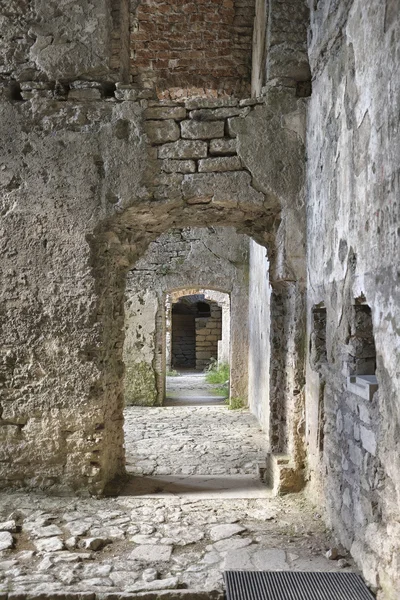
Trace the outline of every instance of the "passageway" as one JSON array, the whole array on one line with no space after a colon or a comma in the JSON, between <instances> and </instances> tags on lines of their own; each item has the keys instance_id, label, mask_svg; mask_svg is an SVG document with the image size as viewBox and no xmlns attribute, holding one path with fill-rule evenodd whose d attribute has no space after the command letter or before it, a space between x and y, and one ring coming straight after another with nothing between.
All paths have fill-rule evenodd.
<instances>
[{"instance_id":1,"label":"passageway","mask_svg":"<svg viewBox=\"0 0 400 600\"><path fill-rule=\"evenodd\" d=\"M224 405L227 398L228 392L227 388L211 383L206 382L206 373L192 370L185 370L179 369L174 375L166 376L166 397L164 403L165 406L191 406L220 405Z\"/></svg>"},{"instance_id":2,"label":"passageway","mask_svg":"<svg viewBox=\"0 0 400 600\"><path fill-rule=\"evenodd\" d=\"M167 377L167 407L138 407L128 406L125 410L125 438L127 471L135 477L129 487L138 495L142 493L156 493L195 494L205 497L217 495L225 495L239 497L265 497L269 495L267 488L260 482L258 467L264 464L267 452L265 437L254 416L247 410L229 410L224 398L216 393L217 385L207 383L205 373L183 372Z\"/></svg>"}]
</instances>

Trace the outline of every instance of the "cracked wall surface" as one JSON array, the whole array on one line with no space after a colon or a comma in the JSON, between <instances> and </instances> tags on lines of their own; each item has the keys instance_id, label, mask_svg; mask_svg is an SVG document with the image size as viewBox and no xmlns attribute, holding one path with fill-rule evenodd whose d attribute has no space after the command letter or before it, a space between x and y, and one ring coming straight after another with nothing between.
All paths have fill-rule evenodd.
<instances>
[{"instance_id":1,"label":"cracked wall surface","mask_svg":"<svg viewBox=\"0 0 400 600\"><path fill-rule=\"evenodd\" d=\"M43 487L47 489L101 493L108 482L124 474L122 422L123 390L124 292L127 273L147 249L148 245L171 228L230 226L268 248L271 285L275 287L274 301L288 327L278 353L290 352L291 376L278 377L275 367L271 389L278 394L277 406L284 406L280 421L293 413L294 421L273 426L276 450L292 452L299 467L302 460L298 437L303 387L301 338L305 274L304 131L306 101L298 88L299 73L282 81L265 79L262 97L247 99L235 96L213 100L195 97L173 103L159 101L153 89L142 89L129 79L129 29L135 1L10 2L2 15L4 35L0 41L1 69L0 94L2 238L0 247L2 276L1 421L0 476L2 486ZM270 365L284 365L286 359L274 355ZM279 8L290 12L291 1Z\"/></svg>"},{"instance_id":2,"label":"cracked wall surface","mask_svg":"<svg viewBox=\"0 0 400 600\"><path fill-rule=\"evenodd\" d=\"M397 58L400 45L400 28L397 3L372 1L367 3L342 1L331 11L329 1L319 1L312 10L309 53L313 79L313 91L308 111L308 336L321 338L313 324L312 309L322 305L326 311L326 351L311 354L307 363L307 434L312 494L319 492L327 505L329 521L345 546L351 550L368 581L380 590L377 598L389 600L399 597L399 508L400 504L399 399L400 354L399 335L399 214L398 207L400 140L398 131L400 83ZM347 378L357 367L373 376L374 367L370 359L376 349L377 392L366 398L354 393L355 387L348 389ZM375 350L368 340L373 335Z\"/></svg>"}]
</instances>

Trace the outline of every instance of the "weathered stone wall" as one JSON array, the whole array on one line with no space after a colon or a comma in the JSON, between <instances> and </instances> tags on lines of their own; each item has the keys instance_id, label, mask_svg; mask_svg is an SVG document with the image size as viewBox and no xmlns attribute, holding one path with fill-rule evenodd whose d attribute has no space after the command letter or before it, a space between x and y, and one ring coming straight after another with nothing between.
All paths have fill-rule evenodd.
<instances>
[{"instance_id":1,"label":"weathered stone wall","mask_svg":"<svg viewBox=\"0 0 400 600\"><path fill-rule=\"evenodd\" d=\"M307 49L308 7L305 0L255 0L255 17L253 39L252 68L252 96L259 96L262 92L263 86L267 83L273 83L296 89L299 96L308 96L310 92L310 71L308 62Z\"/></svg>"},{"instance_id":2,"label":"weathered stone wall","mask_svg":"<svg viewBox=\"0 0 400 600\"><path fill-rule=\"evenodd\" d=\"M259 102L220 99L213 104L202 99L168 106L168 120L158 117L167 106L145 101L153 92L128 85L129 71L126 11L132 10L132 4L82 0L61 2L9 2L5 11L1 55L3 59L0 106L1 198L1 325L2 329L1 396L1 434L8 444L1 444L0 484L102 492L109 481L124 473L122 421L123 393L124 297L126 274L156 238L171 228L222 226L233 227L267 247L271 265L271 282L287 282L291 293L280 295L280 305L291 323L280 352L290 351L295 376L277 388L287 406L301 408L302 398L291 392L301 386L302 357L299 351L304 275L304 146L302 133L306 105L292 87L268 86ZM144 111L148 122L157 120L161 138L165 133L164 120L174 121L181 138L159 156L160 144L146 136ZM214 121L223 122L223 138L213 134L211 140L224 140L222 155L214 154L215 146L197 132L194 140L188 131ZM197 172L167 172L163 160L197 160ZM299 421L296 416L280 442L293 446ZM180 128L180 121L187 121L186 138ZM239 335L232 331L232 344L239 343ZM232 138L238 141L231 155ZM170 116L173 108L182 116ZM121 58L118 72L118 46Z\"/></svg>"},{"instance_id":3,"label":"weathered stone wall","mask_svg":"<svg viewBox=\"0 0 400 600\"><path fill-rule=\"evenodd\" d=\"M2 35L0 39L0 76L7 80L9 77L17 83L29 81L46 81L54 83L57 79L69 81L80 78L97 78L112 79L118 76L118 71L112 70L111 65L112 48L111 35L113 29L111 0L78 0L72 4L67 0L40 0L34 3L27 0L10 0L5 2L1 17Z\"/></svg>"},{"instance_id":4,"label":"weathered stone wall","mask_svg":"<svg viewBox=\"0 0 400 600\"><path fill-rule=\"evenodd\" d=\"M269 264L266 255L266 249L251 240L250 245L249 294L249 388L248 393L250 410L254 413L269 438L270 430L270 355L270 297L269 274Z\"/></svg>"},{"instance_id":5,"label":"weathered stone wall","mask_svg":"<svg viewBox=\"0 0 400 600\"><path fill-rule=\"evenodd\" d=\"M124 360L126 368L125 383L125 395L129 403L162 404L164 395L165 362L165 318L165 297L167 292L182 288L182 295L201 293L189 286L216 289L229 293L231 297L232 357L232 375L231 388L233 395L246 395L247 390L248 308L248 252L249 240L247 236L238 234L230 227L176 229L163 235L150 245L143 257L138 261L128 275L125 306L126 322L126 335L124 349ZM150 306L151 315L144 325L145 306ZM145 394L148 400L142 400Z\"/></svg>"},{"instance_id":6,"label":"weathered stone wall","mask_svg":"<svg viewBox=\"0 0 400 600\"><path fill-rule=\"evenodd\" d=\"M254 18L254 0L203 0L199 2L168 0L143 0L139 3L135 0L136 9L131 30L131 68L133 82L144 88L155 88L160 99L176 99L196 96L213 97L234 95L238 97L245 97L250 95L250 82L253 22Z\"/></svg>"},{"instance_id":7,"label":"weathered stone wall","mask_svg":"<svg viewBox=\"0 0 400 600\"><path fill-rule=\"evenodd\" d=\"M400 540L399 517L400 495L400 371L399 321L400 317L399 274L399 213L398 208L400 149L399 121L400 107L400 81L398 73L398 57L400 49L400 26L397 2L373 0L367 3L358 0L336 3L333 10L330 2L321 0L312 6L309 56L313 75L313 89L308 114L308 339L311 343L307 372L307 420L306 427L312 496L319 491L327 506L329 520L344 545L350 549L370 583L381 588L378 598L393 600L400 596L399 562ZM348 390L347 377L360 369L373 375L374 345L376 350L376 371L378 391L365 397L353 393L355 386Z\"/></svg>"},{"instance_id":8,"label":"weathered stone wall","mask_svg":"<svg viewBox=\"0 0 400 600\"><path fill-rule=\"evenodd\" d=\"M181 367L191 367L193 370L196 366L196 327L194 315L173 314L172 318L171 339L171 346L172 368Z\"/></svg>"},{"instance_id":9,"label":"weathered stone wall","mask_svg":"<svg viewBox=\"0 0 400 600\"><path fill-rule=\"evenodd\" d=\"M196 318L196 369L203 370L208 367L212 358L216 360L218 359L218 342L222 337L222 310L215 302L210 302L210 316L207 318ZM247 281L243 282L246 286Z\"/></svg>"}]
</instances>

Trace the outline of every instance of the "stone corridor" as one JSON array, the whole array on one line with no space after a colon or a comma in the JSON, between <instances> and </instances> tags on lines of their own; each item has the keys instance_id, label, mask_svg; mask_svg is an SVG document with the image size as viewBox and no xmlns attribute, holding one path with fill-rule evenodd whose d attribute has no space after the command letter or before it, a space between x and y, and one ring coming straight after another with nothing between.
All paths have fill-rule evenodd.
<instances>
[{"instance_id":1,"label":"stone corridor","mask_svg":"<svg viewBox=\"0 0 400 600\"><path fill-rule=\"evenodd\" d=\"M223 398L215 394L216 385L205 383L205 375L200 373L193 373L182 376L168 378L167 401L178 405L152 408L130 406L125 409L125 439L128 471L134 474L153 475L252 475L257 478L258 463L264 462L267 451L265 444L265 437L254 416L247 411L236 411L228 410Z\"/></svg>"},{"instance_id":2,"label":"stone corridor","mask_svg":"<svg viewBox=\"0 0 400 600\"><path fill-rule=\"evenodd\" d=\"M146 598L155 598L152 592L167 598L222 598L222 571L228 569L283 570L336 570L353 568L343 549L336 556L335 545L325 527L320 509L310 506L301 494L283 498L273 498L258 480L257 467L265 453L261 431L254 418L247 410L231 411L224 405L152 407L126 408L126 445L129 480L119 496L99 499L90 498L52 497L40 494L17 493L3 494L0 501L0 599L24 599L65 597L67 593L80 593L85 600L123 599L147 592ZM227 492L209 483L229 480L240 481L240 489L230 488ZM139 492L144 480L159 480L149 494ZM171 491L165 481L175 477L175 488ZM195 481L194 489L190 489L189 481ZM332 561L325 556L328 550L332 556Z\"/></svg>"}]
</instances>

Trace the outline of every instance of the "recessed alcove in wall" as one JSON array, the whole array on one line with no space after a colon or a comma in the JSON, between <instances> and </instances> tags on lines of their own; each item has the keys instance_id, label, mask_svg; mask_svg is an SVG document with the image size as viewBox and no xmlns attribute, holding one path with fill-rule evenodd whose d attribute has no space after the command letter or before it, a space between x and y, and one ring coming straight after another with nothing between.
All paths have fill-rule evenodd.
<instances>
[{"instance_id":1,"label":"recessed alcove in wall","mask_svg":"<svg viewBox=\"0 0 400 600\"><path fill-rule=\"evenodd\" d=\"M352 314L352 320L350 324L350 334L347 345L348 351L348 366L350 375L375 375L376 367L376 351L374 338L371 308L366 304L354 304Z\"/></svg>"},{"instance_id":2,"label":"recessed alcove in wall","mask_svg":"<svg viewBox=\"0 0 400 600\"><path fill-rule=\"evenodd\" d=\"M327 348L326 344L327 324L327 313L326 308L322 302L312 308L312 327L310 341L310 360L312 365L315 370L320 371L322 366L327 363Z\"/></svg>"},{"instance_id":3,"label":"recessed alcove in wall","mask_svg":"<svg viewBox=\"0 0 400 600\"><path fill-rule=\"evenodd\" d=\"M376 376L376 350L373 330L372 313L371 308L362 299L356 300L356 302L352 308L352 317L349 327L349 336L347 342L347 369L349 375L347 379L347 389L353 393L367 400L371 400L378 388L378 384Z\"/></svg>"}]
</instances>

